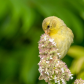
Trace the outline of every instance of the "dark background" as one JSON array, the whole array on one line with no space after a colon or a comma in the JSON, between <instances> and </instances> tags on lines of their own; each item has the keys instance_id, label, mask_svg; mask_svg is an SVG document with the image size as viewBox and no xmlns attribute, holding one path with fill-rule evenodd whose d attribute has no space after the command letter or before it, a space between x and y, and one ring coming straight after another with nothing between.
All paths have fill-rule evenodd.
<instances>
[{"instance_id":1,"label":"dark background","mask_svg":"<svg viewBox=\"0 0 84 84\"><path fill-rule=\"evenodd\" d=\"M76 78L80 78L84 79L84 0L0 0L0 84L48 84L43 81L44 80L40 81L38 79L39 75L40 75L38 71L38 65L37 65L40 59L39 60L38 54L39 56L38 46L38 42L40 38L40 36L44 33L42 29L42 23L43 19L49 16L56 16L62 19L69 28L71 28L74 34L74 41L67 55L62 59L67 65L71 71L74 77L74 79L69 81L67 84L71 84Z\"/></svg>"}]
</instances>

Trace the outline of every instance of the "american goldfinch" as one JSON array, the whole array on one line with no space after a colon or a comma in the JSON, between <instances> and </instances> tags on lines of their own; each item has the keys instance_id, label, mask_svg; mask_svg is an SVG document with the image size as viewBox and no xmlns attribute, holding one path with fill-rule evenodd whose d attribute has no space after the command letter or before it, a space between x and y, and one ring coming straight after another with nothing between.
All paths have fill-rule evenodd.
<instances>
[{"instance_id":1,"label":"american goldfinch","mask_svg":"<svg viewBox=\"0 0 84 84\"><path fill-rule=\"evenodd\" d=\"M67 53L69 49L71 44L73 41L74 36L71 29L67 27L65 23L59 18L55 16L52 16L48 17L43 20L42 27L45 33L49 35L53 40L54 38L54 40L56 43L58 50L60 54L60 59L62 59Z\"/></svg>"}]
</instances>

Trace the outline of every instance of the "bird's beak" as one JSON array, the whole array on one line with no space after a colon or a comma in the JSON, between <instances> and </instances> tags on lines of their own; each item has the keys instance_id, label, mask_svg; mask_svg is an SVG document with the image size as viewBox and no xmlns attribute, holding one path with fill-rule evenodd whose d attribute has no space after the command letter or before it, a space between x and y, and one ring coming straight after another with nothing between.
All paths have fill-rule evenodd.
<instances>
[{"instance_id":1,"label":"bird's beak","mask_svg":"<svg viewBox=\"0 0 84 84\"><path fill-rule=\"evenodd\" d=\"M50 30L48 28L46 31L45 29L45 34L49 34L50 32Z\"/></svg>"}]
</instances>

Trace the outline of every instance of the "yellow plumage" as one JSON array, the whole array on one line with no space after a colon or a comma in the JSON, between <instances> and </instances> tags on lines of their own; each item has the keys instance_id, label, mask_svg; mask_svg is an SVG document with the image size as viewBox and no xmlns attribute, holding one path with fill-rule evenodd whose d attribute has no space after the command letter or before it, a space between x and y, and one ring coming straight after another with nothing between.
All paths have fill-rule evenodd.
<instances>
[{"instance_id":1,"label":"yellow plumage","mask_svg":"<svg viewBox=\"0 0 84 84\"><path fill-rule=\"evenodd\" d=\"M60 58L63 58L66 54L70 46L73 41L73 38L74 36L71 30L71 29L68 28L63 21L59 18L54 16L49 16L51 17L48 17L43 20L42 27L46 34L48 34L53 40L54 38L54 42L55 41L58 48L58 50L61 56Z\"/></svg>"}]
</instances>

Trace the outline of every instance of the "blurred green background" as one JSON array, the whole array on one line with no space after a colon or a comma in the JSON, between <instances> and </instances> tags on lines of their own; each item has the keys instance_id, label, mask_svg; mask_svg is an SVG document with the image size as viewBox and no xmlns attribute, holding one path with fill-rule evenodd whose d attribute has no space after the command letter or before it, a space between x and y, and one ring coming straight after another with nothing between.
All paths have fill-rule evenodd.
<instances>
[{"instance_id":1,"label":"blurred green background","mask_svg":"<svg viewBox=\"0 0 84 84\"><path fill-rule=\"evenodd\" d=\"M67 84L71 84L76 78L80 78L84 79L84 0L0 0L0 84L48 84L43 81L44 80L40 81L38 79L39 75L40 75L38 71L38 65L37 65L40 59L39 60L38 54L39 56L38 46L38 42L40 38L40 36L44 33L42 29L42 23L43 19L49 16L56 16L62 19L69 28L71 28L74 34L74 41L67 55L63 59L64 63L65 61L67 65L70 69L74 77L74 79L69 81Z\"/></svg>"}]
</instances>

